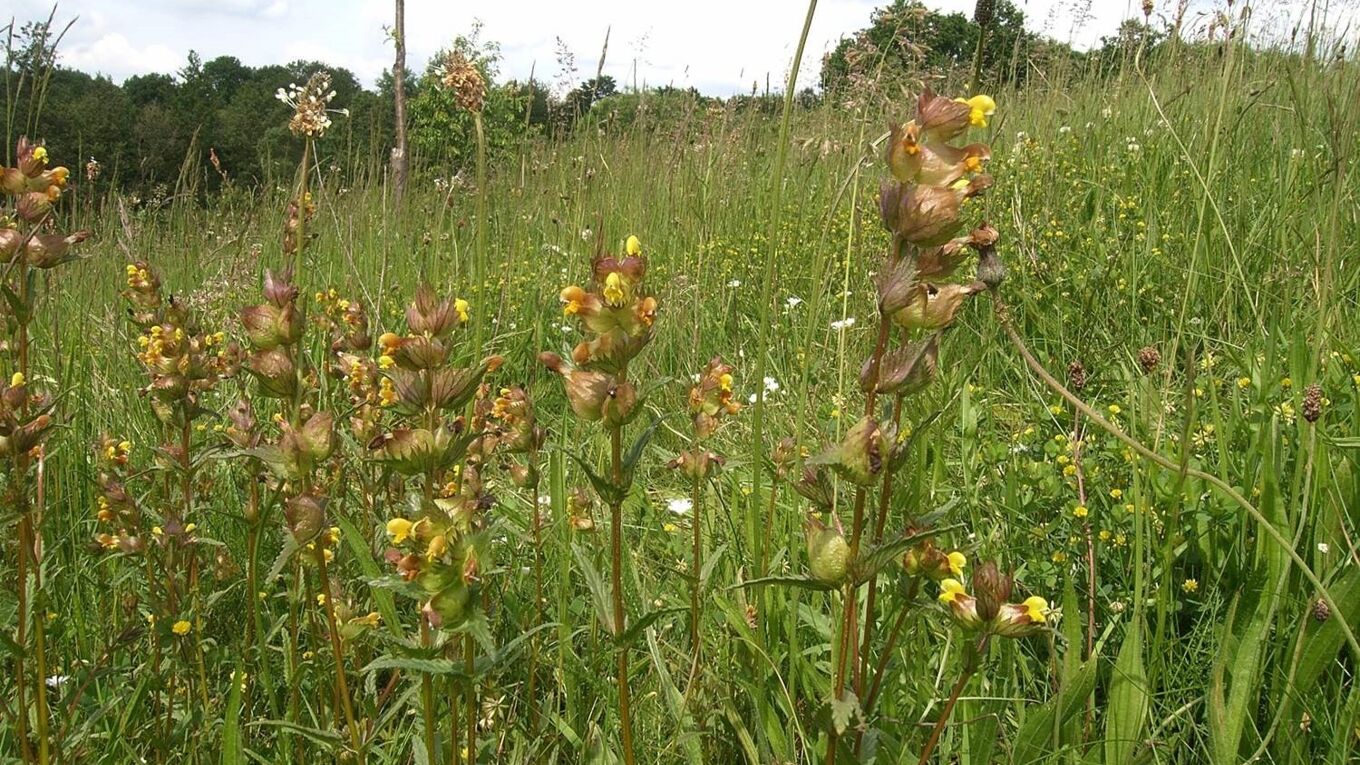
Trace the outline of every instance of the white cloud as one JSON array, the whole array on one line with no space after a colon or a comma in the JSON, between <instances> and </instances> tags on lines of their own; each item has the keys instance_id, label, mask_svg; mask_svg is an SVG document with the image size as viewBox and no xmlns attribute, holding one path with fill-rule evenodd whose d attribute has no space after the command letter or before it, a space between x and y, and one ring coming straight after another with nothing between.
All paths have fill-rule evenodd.
<instances>
[{"instance_id":1,"label":"white cloud","mask_svg":"<svg viewBox=\"0 0 1360 765\"><path fill-rule=\"evenodd\" d=\"M795 0L686 0L666 3L617 0L565 3L558 0L504 0L494 3L457 3L446 0L407 0L408 67L417 70L477 18L484 22L483 38L501 43L503 76L552 82L557 76L556 39L560 37L575 55L578 80L594 75L607 28L611 36L604 71L622 84L694 86L710 94L728 94L758 89L782 87L804 18L805 5ZM61 46L65 64L105 73L117 79L148 71L172 72L181 67L192 48L206 60L228 54L254 66L312 57L350 68L370 87L391 64L392 46L384 29L393 23L391 0L138 0L135 13L126 11L121 0L62 0L57 23L80 17ZM1016 0L1031 30L1086 48L1114 32L1122 18L1141 15L1141 0ZM818 5L800 73L799 87L817 82L821 57L841 38L868 24L873 8L890 0L823 0ZM14 0L18 20L47 18L51 0ZM976 0L926 0L935 9L971 15ZM1294 19L1305 0L1278 0ZM1217 0L1192 0L1191 18ZM1156 0L1157 13L1169 13L1176 0Z\"/></svg>"},{"instance_id":2,"label":"white cloud","mask_svg":"<svg viewBox=\"0 0 1360 765\"><path fill-rule=\"evenodd\" d=\"M154 43L138 48L121 33L113 32L104 35L90 43L77 43L66 46L60 52L63 63L67 66L91 73L103 74L120 81L134 74L150 72L173 72L184 62L184 52L176 52L164 44Z\"/></svg>"}]
</instances>

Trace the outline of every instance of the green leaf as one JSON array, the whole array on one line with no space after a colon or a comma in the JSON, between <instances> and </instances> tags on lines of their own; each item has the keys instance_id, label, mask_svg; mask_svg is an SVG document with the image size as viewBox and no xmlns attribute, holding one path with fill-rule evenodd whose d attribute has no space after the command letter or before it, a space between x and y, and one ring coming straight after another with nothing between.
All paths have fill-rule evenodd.
<instances>
[{"instance_id":1,"label":"green leaf","mask_svg":"<svg viewBox=\"0 0 1360 765\"><path fill-rule=\"evenodd\" d=\"M273 727L300 735L316 744L333 749L341 746L342 740L339 732L322 730L278 719L266 719L249 722L247 726L264 726Z\"/></svg>"},{"instance_id":2,"label":"green leaf","mask_svg":"<svg viewBox=\"0 0 1360 765\"><path fill-rule=\"evenodd\" d=\"M1023 724L1016 735L1013 762L1019 765L1051 761L1051 755L1058 751L1058 742L1054 741L1055 729L1082 712L1085 708L1087 700L1094 691L1097 675L1098 657L1093 656L1079 666L1059 693L1037 708L1029 711Z\"/></svg>"},{"instance_id":3,"label":"green leaf","mask_svg":"<svg viewBox=\"0 0 1360 765\"><path fill-rule=\"evenodd\" d=\"M388 654L378 657L361 669L361 673L368 673L386 669L392 669L435 676L451 676L465 680L468 676L462 662L443 658L424 658L405 656L396 656Z\"/></svg>"},{"instance_id":4,"label":"green leaf","mask_svg":"<svg viewBox=\"0 0 1360 765\"><path fill-rule=\"evenodd\" d=\"M644 631L661 617L671 614L688 611L688 607L681 606L658 609L650 612L628 625L622 636L618 638L617 643L624 646L631 645Z\"/></svg>"},{"instance_id":5,"label":"green leaf","mask_svg":"<svg viewBox=\"0 0 1360 765\"><path fill-rule=\"evenodd\" d=\"M1148 680L1143 657L1143 620L1135 618L1129 625L1111 676L1105 731L1105 765L1123 765L1131 762L1140 745L1149 710L1149 695Z\"/></svg>"},{"instance_id":6,"label":"green leaf","mask_svg":"<svg viewBox=\"0 0 1360 765\"><path fill-rule=\"evenodd\" d=\"M962 523L949 526L936 528L914 534L905 534L874 549L863 553L852 567L852 575L856 582L867 581L888 565L896 563L903 553L923 540L960 528ZM942 507L939 512L943 512L958 501L954 500Z\"/></svg>"},{"instance_id":7,"label":"green leaf","mask_svg":"<svg viewBox=\"0 0 1360 765\"><path fill-rule=\"evenodd\" d=\"M342 515L337 514L335 520L342 533L343 538L364 574L371 582L383 577L383 571L373 556L371 550L354 524ZM393 596L390 592L370 584L371 593L386 626L393 635L401 637L402 631Z\"/></svg>"},{"instance_id":8,"label":"green leaf","mask_svg":"<svg viewBox=\"0 0 1360 765\"><path fill-rule=\"evenodd\" d=\"M240 728L240 717L242 702L242 687L245 673L239 668L232 673L224 717L221 765L239 765L243 760L243 744Z\"/></svg>"},{"instance_id":9,"label":"green leaf","mask_svg":"<svg viewBox=\"0 0 1360 765\"><path fill-rule=\"evenodd\" d=\"M621 504L627 496L627 490L616 484L609 478L599 475L586 459L574 453L568 452L569 456L575 461L585 474L602 502L609 505Z\"/></svg>"},{"instance_id":10,"label":"green leaf","mask_svg":"<svg viewBox=\"0 0 1360 765\"><path fill-rule=\"evenodd\" d=\"M832 699L829 704L832 725L838 735L844 734L852 722L862 714L857 696L851 690L845 690L839 699Z\"/></svg>"},{"instance_id":11,"label":"green leaf","mask_svg":"<svg viewBox=\"0 0 1360 765\"><path fill-rule=\"evenodd\" d=\"M820 591L828 591L835 590L836 586L809 577L795 576L769 576L744 581L731 586L727 589L735 589L747 587L757 587L771 585L780 585Z\"/></svg>"},{"instance_id":12,"label":"green leaf","mask_svg":"<svg viewBox=\"0 0 1360 765\"><path fill-rule=\"evenodd\" d=\"M619 631L614 622L611 592L608 585L593 564L588 554L578 545L572 545L572 552L586 581L597 616L608 633L612 636L616 636Z\"/></svg>"},{"instance_id":13,"label":"green leaf","mask_svg":"<svg viewBox=\"0 0 1360 765\"><path fill-rule=\"evenodd\" d=\"M1250 589L1235 596L1220 636L1221 643L1212 671L1207 694L1209 761L1215 763L1240 763L1240 749L1243 736L1254 721L1254 712L1263 675L1262 669L1275 609L1276 599L1263 580L1262 576L1254 577Z\"/></svg>"},{"instance_id":14,"label":"green leaf","mask_svg":"<svg viewBox=\"0 0 1360 765\"><path fill-rule=\"evenodd\" d=\"M290 534L285 536L283 545L279 553L275 559L263 581L270 582L279 576L284 568L298 550L299 546L295 538Z\"/></svg>"}]
</instances>

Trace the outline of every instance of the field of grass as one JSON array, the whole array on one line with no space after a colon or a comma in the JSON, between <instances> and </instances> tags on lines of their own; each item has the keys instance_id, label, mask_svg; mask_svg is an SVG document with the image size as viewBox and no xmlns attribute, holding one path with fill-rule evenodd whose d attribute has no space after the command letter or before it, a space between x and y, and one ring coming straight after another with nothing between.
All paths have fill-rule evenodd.
<instances>
[{"instance_id":1,"label":"field of grass","mask_svg":"<svg viewBox=\"0 0 1360 765\"><path fill-rule=\"evenodd\" d=\"M301 352L325 365L339 300L364 305L372 335L406 332L405 308L421 282L470 306L451 348L458 366L497 353L490 391L522 384L547 436L537 453L486 456L481 476L493 500L476 509L475 615L456 628L432 626L388 559L390 518L428 512L432 496L375 461L343 380L318 373L309 400L267 402L244 371L200 395L205 414L170 426L155 417L124 292L130 263L146 262L204 332L246 344L239 311L259 302L262 275L287 261L279 246L293 189L227 190L204 206L176 198L158 206L69 194L57 213L62 229L91 229L85 260L35 274L28 383L56 394L56 423L39 460L8 459L2 618L7 663L28 673L21 706L16 672L1 677L0 761L109 762L623 763L626 730L639 763L986 762L1353 762L1360 740L1359 648L1348 626L1360 623L1360 322L1357 71L1353 59L1315 60L1230 45L1165 48L1142 72L1132 61L1099 81L1055 71L994 95L999 111L969 139L991 143L994 188L966 205L969 224L989 220L1010 275L998 290L971 298L942 338L935 381L900 402L906 464L888 486L883 543L934 524L936 546L966 554L965 583L987 559L1014 574L1014 596L1047 598L1047 629L1015 640L982 640L953 623L937 582L905 573L900 548L871 585L824 587L809 579L804 517L816 507L793 489L802 462L847 434L865 409L859 368L874 351L879 324L874 277L890 239L878 220L886 121L909 118L916 94L875 92L791 114L784 142L778 116L700 107L680 120L527 142L519 156L492 164L482 190L470 174L436 188L440 168L419 168L399 209L378 173L341 180L318 140L307 180L316 209L295 278L309 322ZM631 630L614 630L610 554L610 430L573 417L560 380L536 360L544 350L568 355L584 331L558 298L563 286L588 283L592 253L621 253L630 234L639 237L657 307L653 339L629 368L645 398L621 445L644 444L621 510L621 593ZM266 442L314 409L335 414L335 451L300 477L276 478L228 439L230 408L243 395L253 398ZM704 445L727 460L708 482L665 466L693 443L686 398L696 375L717 355L732 366L733 399L743 404ZM144 516L144 550L100 550L99 475L126 439L125 479ZM301 484L326 497L332 558L292 545L281 501ZM845 624L873 631L860 678L836 681ZM40 573L15 586L20 524L40 532ZM694 519L702 518L698 646L690 626ZM1090 407L1084 413L1027 366L1022 348ZM630 725L619 722L618 655L629 658ZM857 487L838 482L833 513L850 529ZM537 463L542 479L517 487L508 464ZM48 714L38 712L39 660Z\"/></svg>"}]
</instances>

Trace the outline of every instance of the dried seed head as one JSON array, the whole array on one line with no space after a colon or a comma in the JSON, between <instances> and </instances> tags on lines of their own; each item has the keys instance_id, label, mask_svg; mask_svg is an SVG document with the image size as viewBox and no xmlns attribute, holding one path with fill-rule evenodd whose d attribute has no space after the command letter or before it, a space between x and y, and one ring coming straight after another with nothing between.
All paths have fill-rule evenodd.
<instances>
[{"instance_id":1,"label":"dried seed head","mask_svg":"<svg viewBox=\"0 0 1360 765\"><path fill-rule=\"evenodd\" d=\"M1154 346L1146 346L1138 352L1138 361L1145 374L1151 374L1157 367L1162 359L1160 353Z\"/></svg>"},{"instance_id":2,"label":"dried seed head","mask_svg":"<svg viewBox=\"0 0 1360 765\"><path fill-rule=\"evenodd\" d=\"M1083 364L1080 360L1074 360L1069 364L1068 371L1069 383L1073 390L1079 392L1084 389L1087 381L1086 371Z\"/></svg>"},{"instance_id":3,"label":"dried seed head","mask_svg":"<svg viewBox=\"0 0 1360 765\"><path fill-rule=\"evenodd\" d=\"M445 55L442 68L441 81L444 88L452 93L460 108L472 113L479 113L483 109L486 92L485 80L473 62L463 52L454 50Z\"/></svg>"},{"instance_id":4,"label":"dried seed head","mask_svg":"<svg viewBox=\"0 0 1360 765\"><path fill-rule=\"evenodd\" d=\"M1143 0L1142 6L1142 10L1145 17L1150 17L1154 8L1153 0Z\"/></svg>"},{"instance_id":5,"label":"dried seed head","mask_svg":"<svg viewBox=\"0 0 1360 765\"><path fill-rule=\"evenodd\" d=\"M984 29L989 27L994 17L995 9L995 0L977 0L975 7L974 21L980 27Z\"/></svg>"},{"instance_id":6,"label":"dried seed head","mask_svg":"<svg viewBox=\"0 0 1360 765\"><path fill-rule=\"evenodd\" d=\"M1331 617L1331 610L1326 601L1319 598L1314 604L1312 610L1313 618L1318 622L1325 622Z\"/></svg>"},{"instance_id":7,"label":"dried seed head","mask_svg":"<svg viewBox=\"0 0 1360 765\"><path fill-rule=\"evenodd\" d=\"M1319 383L1312 383L1305 388L1301 409L1302 415L1307 422L1314 423L1319 419L1322 413L1323 399L1323 391Z\"/></svg>"}]
</instances>

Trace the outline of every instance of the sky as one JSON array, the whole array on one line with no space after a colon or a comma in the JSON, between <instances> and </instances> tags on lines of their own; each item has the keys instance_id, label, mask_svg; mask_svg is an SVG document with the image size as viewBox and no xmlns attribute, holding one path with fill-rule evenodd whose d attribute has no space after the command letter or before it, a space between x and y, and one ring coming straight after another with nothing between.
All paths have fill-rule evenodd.
<instances>
[{"instance_id":1,"label":"sky","mask_svg":"<svg viewBox=\"0 0 1360 765\"><path fill-rule=\"evenodd\" d=\"M595 74L607 28L610 34L604 72L621 84L692 86L711 96L749 92L754 82L763 90L767 77L777 89L787 74L807 7L798 0L502 0L493 3L450 0L406 0L408 67L420 67L452 38L480 20L483 38L500 43L502 77L553 81L558 77L557 38L574 54L578 81ZM134 74L178 71L192 48L206 60L228 54L254 66L311 58L349 69L370 87L392 63L393 50L388 32L393 12L392 0L59 0L56 27L77 19L58 49L62 65L108 76L119 82ZM1017 0L1031 30L1084 49L1115 30L1122 19L1141 15L1141 0ZM821 57L842 38L867 25L873 8L889 0L820 0L799 77L799 88L817 83ZM47 17L53 0L9 0L19 22ZM975 0L925 0L928 7L971 14ZM1173 0L1157 0L1160 8Z\"/></svg>"}]
</instances>

